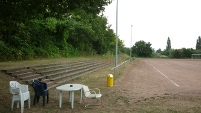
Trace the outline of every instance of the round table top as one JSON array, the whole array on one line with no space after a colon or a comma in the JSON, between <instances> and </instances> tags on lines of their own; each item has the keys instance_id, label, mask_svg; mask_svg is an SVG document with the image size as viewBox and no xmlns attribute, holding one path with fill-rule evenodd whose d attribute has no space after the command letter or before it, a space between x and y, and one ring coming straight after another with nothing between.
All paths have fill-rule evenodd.
<instances>
[{"instance_id":1,"label":"round table top","mask_svg":"<svg viewBox=\"0 0 201 113\"><path fill-rule=\"evenodd\" d=\"M58 90L67 91L72 91L79 90L85 85L79 84L64 84L66 85L62 85L55 88Z\"/></svg>"}]
</instances>

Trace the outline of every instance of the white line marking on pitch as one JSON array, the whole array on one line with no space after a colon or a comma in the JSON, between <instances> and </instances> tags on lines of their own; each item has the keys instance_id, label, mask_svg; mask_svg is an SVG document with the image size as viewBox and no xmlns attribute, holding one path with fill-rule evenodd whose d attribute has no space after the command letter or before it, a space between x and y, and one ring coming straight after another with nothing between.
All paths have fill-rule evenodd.
<instances>
[{"instance_id":1,"label":"white line marking on pitch","mask_svg":"<svg viewBox=\"0 0 201 113\"><path fill-rule=\"evenodd\" d=\"M179 87L179 85L177 84L172 80L159 70L155 67L153 66L145 60L149 65L150 65L157 71L161 74L166 78L172 82L175 86Z\"/></svg>"}]
</instances>

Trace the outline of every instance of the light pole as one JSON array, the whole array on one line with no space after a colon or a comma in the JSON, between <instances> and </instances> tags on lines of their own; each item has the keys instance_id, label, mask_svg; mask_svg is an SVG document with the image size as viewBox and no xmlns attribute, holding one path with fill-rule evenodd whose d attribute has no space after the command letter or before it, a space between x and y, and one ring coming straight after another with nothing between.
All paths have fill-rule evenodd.
<instances>
[{"instance_id":1,"label":"light pole","mask_svg":"<svg viewBox=\"0 0 201 113\"><path fill-rule=\"evenodd\" d=\"M132 52L132 26L134 25L131 25L131 37L130 50L130 58L132 58L131 54Z\"/></svg>"},{"instance_id":2,"label":"light pole","mask_svg":"<svg viewBox=\"0 0 201 113\"><path fill-rule=\"evenodd\" d=\"M118 0L117 0L116 7L116 52L115 63L115 67L119 66L118 65Z\"/></svg>"}]
</instances>

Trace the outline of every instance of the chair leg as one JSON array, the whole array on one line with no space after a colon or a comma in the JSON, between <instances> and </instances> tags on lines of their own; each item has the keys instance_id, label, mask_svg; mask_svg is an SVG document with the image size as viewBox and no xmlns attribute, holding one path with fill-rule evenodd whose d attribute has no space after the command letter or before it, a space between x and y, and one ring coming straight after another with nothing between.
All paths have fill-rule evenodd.
<instances>
[{"instance_id":1,"label":"chair leg","mask_svg":"<svg viewBox=\"0 0 201 113\"><path fill-rule=\"evenodd\" d=\"M83 103L86 103L85 108L86 108L90 105L87 99L86 97L84 101L86 101Z\"/></svg>"},{"instance_id":2,"label":"chair leg","mask_svg":"<svg viewBox=\"0 0 201 113\"><path fill-rule=\"evenodd\" d=\"M85 107L86 109L89 105L89 104L87 100L87 98L85 98L84 103L86 104Z\"/></svg>"},{"instance_id":3,"label":"chair leg","mask_svg":"<svg viewBox=\"0 0 201 113\"><path fill-rule=\"evenodd\" d=\"M24 100L21 100L21 104L20 102L21 106L21 113L23 113L24 109Z\"/></svg>"},{"instance_id":4,"label":"chair leg","mask_svg":"<svg viewBox=\"0 0 201 113\"><path fill-rule=\"evenodd\" d=\"M17 101L17 108L19 108L19 101Z\"/></svg>"},{"instance_id":5,"label":"chair leg","mask_svg":"<svg viewBox=\"0 0 201 113\"><path fill-rule=\"evenodd\" d=\"M90 105L88 104L84 106L86 107L84 108L86 108Z\"/></svg>"},{"instance_id":6,"label":"chair leg","mask_svg":"<svg viewBox=\"0 0 201 113\"><path fill-rule=\"evenodd\" d=\"M49 93L47 91L47 104L49 101Z\"/></svg>"},{"instance_id":7,"label":"chair leg","mask_svg":"<svg viewBox=\"0 0 201 113\"><path fill-rule=\"evenodd\" d=\"M11 108L13 111L14 101L14 97L12 97L12 103Z\"/></svg>"},{"instance_id":8,"label":"chair leg","mask_svg":"<svg viewBox=\"0 0 201 113\"><path fill-rule=\"evenodd\" d=\"M102 98L99 99L101 100L97 99L97 105L100 106L102 105ZM99 103L99 101L100 101L100 102Z\"/></svg>"},{"instance_id":9,"label":"chair leg","mask_svg":"<svg viewBox=\"0 0 201 113\"><path fill-rule=\"evenodd\" d=\"M36 100L36 96L34 96L33 106L34 104L35 106Z\"/></svg>"},{"instance_id":10,"label":"chair leg","mask_svg":"<svg viewBox=\"0 0 201 113\"><path fill-rule=\"evenodd\" d=\"M43 106L45 106L45 95L43 95Z\"/></svg>"},{"instance_id":11,"label":"chair leg","mask_svg":"<svg viewBox=\"0 0 201 113\"><path fill-rule=\"evenodd\" d=\"M30 97L29 95L28 104L30 110Z\"/></svg>"},{"instance_id":12,"label":"chair leg","mask_svg":"<svg viewBox=\"0 0 201 113\"><path fill-rule=\"evenodd\" d=\"M94 102L95 100L92 101L92 102L90 102L90 103L92 103L92 105L89 104L89 102L85 105L85 108L89 106L101 106L102 105L102 98L100 98L100 100L99 99L96 99L96 103ZM88 99L85 99L85 101ZM100 101L100 102L99 101ZM86 102L85 103L86 103ZM100 103L100 104L99 104Z\"/></svg>"},{"instance_id":13,"label":"chair leg","mask_svg":"<svg viewBox=\"0 0 201 113\"><path fill-rule=\"evenodd\" d=\"M38 96L37 99L37 104L39 102L40 96Z\"/></svg>"}]
</instances>

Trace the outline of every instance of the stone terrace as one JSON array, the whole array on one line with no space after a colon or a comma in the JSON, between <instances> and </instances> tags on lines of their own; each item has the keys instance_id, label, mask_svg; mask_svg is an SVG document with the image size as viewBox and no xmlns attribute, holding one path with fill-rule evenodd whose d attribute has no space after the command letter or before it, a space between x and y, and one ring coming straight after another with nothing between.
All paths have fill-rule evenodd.
<instances>
[{"instance_id":1,"label":"stone terrace","mask_svg":"<svg viewBox=\"0 0 201 113\"><path fill-rule=\"evenodd\" d=\"M31 84L33 79L36 78L37 78L43 82L46 82L48 86L49 89L53 88L59 85L69 81L80 76L85 75L88 73L92 73L93 72L101 69L110 65L109 63L101 62L103 61L87 60L88 61L84 60L86 61L81 61L65 63L61 63L42 65L38 65L30 67L24 67L1 70L11 76L15 77L18 79L23 81L28 84Z\"/></svg>"}]
</instances>

